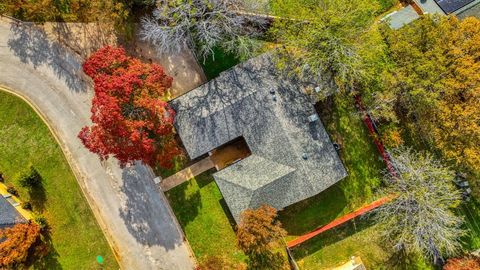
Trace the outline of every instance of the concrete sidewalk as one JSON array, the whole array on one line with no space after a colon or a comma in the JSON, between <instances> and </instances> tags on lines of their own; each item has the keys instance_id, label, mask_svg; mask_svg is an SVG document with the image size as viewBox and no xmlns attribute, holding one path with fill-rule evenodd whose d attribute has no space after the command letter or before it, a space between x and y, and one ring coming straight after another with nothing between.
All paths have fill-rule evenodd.
<instances>
[{"instance_id":1,"label":"concrete sidewalk","mask_svg":"<svg viewBox=\"0 0 480 270\"><path fill-rule=\"evenodd\" d=\"M140 164L124 169L119 168L117 161L113 159L106 162L100 162L97 156L87 151L76 136L82 127L91 123L89 119L92 94L90 82L82 75L81 66L82 60L68 50L50 41L44 33L36 27L13 23L4 19L0 19L0 84L29 101L45 120L53 131L101 227L114 250L123 269L181 269L194 269L195 263L188 245L163 193L159 192L153 181L154 175L149 168Z\"/></svg>"}]
</instances>

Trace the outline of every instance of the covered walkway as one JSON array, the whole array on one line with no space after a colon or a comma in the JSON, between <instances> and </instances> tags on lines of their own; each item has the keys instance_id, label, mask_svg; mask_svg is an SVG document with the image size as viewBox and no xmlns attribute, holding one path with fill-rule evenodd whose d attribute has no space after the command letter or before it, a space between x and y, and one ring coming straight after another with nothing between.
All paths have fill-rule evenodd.
<instances>
[{"instance_id":1,"label":"covered walkway","mask_svg":"<svg viewBox=\"0 0 480 270\"><path fill-rule=\"evenodd\" d=\"M173 175L161 180L158 182L162 190L165 192L175 187L204 172L215 167L215 165L209 157L203 159L196 163L178 172Z\"/></svg>"}]
</instances>

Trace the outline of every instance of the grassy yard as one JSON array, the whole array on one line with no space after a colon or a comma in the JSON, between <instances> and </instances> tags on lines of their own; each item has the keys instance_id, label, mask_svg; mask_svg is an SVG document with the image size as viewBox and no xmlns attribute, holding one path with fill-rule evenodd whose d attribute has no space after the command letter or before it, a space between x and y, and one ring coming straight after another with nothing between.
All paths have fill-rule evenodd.
<instances>
[{"instance_id":1,"label":"grassy yard","mask_svg":"<svg viewBox=\"0 0 480 270\"><path fill-rule=\"evenodd\" d=\"M245 261L246 257L236 246L236 236L232 226L233 218L227 217L228 209L216 184L213 179L211 172L206 172L198 176L167 192L167 196L193 250L198 260L200 261L204 260L206 256L218 255L225 256L231 261L237 263L241 263Z\"/></svg>"},{"instance_id":2,"label":"grassy yard","mask_svg":"<svg viewBox=\"0 0 480 270\"><path fill-rule=\"evenodd\" d=\"M39 117L28 105L18 98L5 93L0 92L0 169L6 177L6 182L15 186L18 190L22 201L31 201L35 212L44 214L51 228L49 235L51 251L49 256L34 263L33 269L99 269L96 259L97 255L102 255L105 259L104 269L119 269L118 265L109 246L92 213L60 148L52 136L49 130ZM20 175L32 165L37 169L43 180L43 185L32 193L21 187L17 181Z\"/></svg>"},{"instance_id":3,"label":"grassy yard","mask_svg":"<svg viewBox=\"0 0 480 270\"><path fill-rule=\"evenodd\" d=\"M222 72L240 63L240 59L234 55L225 52L220 48L215 48L213 54L203 61L203 59L199 59L199 62L203 69L208 80L210 80L218 76Z\"/></svg>"}]
</instances>

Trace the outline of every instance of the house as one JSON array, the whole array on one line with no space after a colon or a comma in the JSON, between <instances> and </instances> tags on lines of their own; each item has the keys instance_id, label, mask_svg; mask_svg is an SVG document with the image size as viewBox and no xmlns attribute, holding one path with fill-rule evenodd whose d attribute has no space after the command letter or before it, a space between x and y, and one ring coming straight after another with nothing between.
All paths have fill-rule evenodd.
<instances>
[{"instance_id":1,"label":"house","mask_svg":"<svg viewBox=\"0 0 480 270\"><path fill-rule=\"evenodd\" d=\"M250 155L232 161L213 175L216 182L234 218L238 223L241 212L248 208L256 208L265 203L280 209L318 194L339 181L348 175L326 131L314 108L312 100L304 92L302 85L294 80L285 78L277 72L269 53L250 60L222 73L219 77L171 101L176 113L175 127L190 158L195 159L234 143L243 142Z\"/></svg>"},{"instance_id":2,"label":"house","mask_svg":"<svg viewBox=\"0 0 480 270\"><path fill-rule=\"evenodd\" d=\"M13 226L18 223L22 223L26 222L25 218L20 215L20 214L14 206L8 201L12 197L1 195L0 196L0 229L4 229L4 228Z\"/></svg>"}]
</instances>

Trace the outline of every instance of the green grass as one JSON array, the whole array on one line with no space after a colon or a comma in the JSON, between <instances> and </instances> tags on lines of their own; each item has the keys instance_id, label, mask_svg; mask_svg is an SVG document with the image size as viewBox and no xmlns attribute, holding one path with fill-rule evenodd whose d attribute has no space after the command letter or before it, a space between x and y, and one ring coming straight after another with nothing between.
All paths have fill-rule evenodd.
<instances>
[{"instance_id":1,"label":"green grass","mask_svg":"<svg viewBox=\"0 0 480 270\"><path fill-rule=\"evenodd\" d=\"M464 226L467 231L467 233L464 239L464 248L469 251L476 250L480 248L480 204L475 198L471 198L471 201L467 203L460 206L459 210L460 214L464 216L465 220Z\"/></svg>"},{"instance_id":2,"label":"green grass","mask_svg":"<svg viewBox=\"0 0 480 270\"><path fill-rule=\"evenodd\" d=\"M244 262L246 258L242 251L237 248L236 243L236 236L232 226L233 219L227 216L228 210L221 194L210 172L206 172L182 184L167 192L166 194L176 215L197 258L200 262L207 256L217 255L226 256L229 260L238 264Z\"/></svg>"},{"instance_id":3,"label":"green grass","mask_svg":"<svg viewBox=\"0 0 480 270\"><path fill-rule=\"evenodd\" d=\"M377 0L378 4L379 4L379 8L378 13L381 13L387 11L399 2L398 0Z\"/></svg>"},{"instance_id":4,"label":"green grass","mask_svg":"<svg viewBox=\"0 0 480 270\"><path fill-rule=\"evenodd\" d=\"M40 212L46 217L51 228L49 236L51 249L50 255L34 264L33 268L38 269L99 269L96 259L97 255L102 255L105 259L105 269L119 269L118 265L109 246L92 213L60 148L47 127L40 118L28 105L18 98L5 93L0 92L0 169L6 177L6 182L14 185L18 190L22 201L31 200L35 212ZM31 164L40 172L44 184L32 194L18 184L17 180L22 173L28 170Z\"/></svg>"},{"instance_id":5,"label":"green grass","mask_svg":"<svg viewBox=\"0 0 480 270\"><path fill-rule=\"evenodd\" d=\"M392 252L387 252L382 244L382 240L379 231L378 225L371 224L368 219L360 218L326 232L320 237L314 241L310 241L302 245L301 248L294 249L294 255L300 267L305 270L312 269L318 270L323 269L329 269L347 262L353 256L360 257L365 265L367 269L404 269L427 270L432 269L421 257L411 257L406 260L398 260L397 256Z\"/></svg>"},{"instance_id":6,"label":"green grass","mask_svg":"<svg viewBox=\"0 0 480 270\"><path fill-rule=\"evenodd\" d=\"M203 61L203 59L198 59L203 69L208 80L210 80L218 76L222 72L240 63L240 59L234 55L223 51L221 48L214 48L213 54Z\"/></svg>"}]
</instances>

